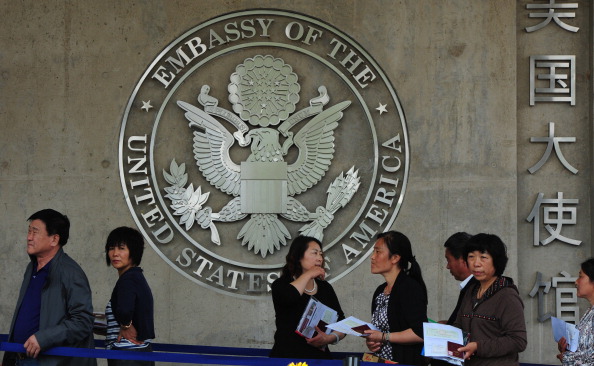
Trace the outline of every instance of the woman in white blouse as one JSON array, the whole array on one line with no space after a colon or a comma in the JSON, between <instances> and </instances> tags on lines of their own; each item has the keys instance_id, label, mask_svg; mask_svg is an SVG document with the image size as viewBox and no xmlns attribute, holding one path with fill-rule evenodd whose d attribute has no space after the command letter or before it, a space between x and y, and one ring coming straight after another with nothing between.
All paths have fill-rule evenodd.
<instances>
[{"instance_id":1,"label":"woman in white blouse","mask_svg":"<svg viewBox=\"0 0 594 366\"><path fill-rule=\"evenodd\" d=\"M578 277L575 283L577 290L577 296L586 299L590 304L590 308L582 317L578 326L579 334L578 349L574 352L567 350L567 342L565 338L561 338L558 343L559 354L557 356L564 366L590 365L594 365L594 354L593 350L594 344L594 258L590 258L581 264L581 269Z\"/></svg>"}]
</instances>

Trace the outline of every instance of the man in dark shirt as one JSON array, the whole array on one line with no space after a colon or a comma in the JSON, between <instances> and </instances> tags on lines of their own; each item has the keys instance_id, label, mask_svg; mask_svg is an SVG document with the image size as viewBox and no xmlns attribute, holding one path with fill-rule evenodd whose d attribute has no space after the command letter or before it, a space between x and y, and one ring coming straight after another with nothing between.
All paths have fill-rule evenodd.
<instances>
[{"instance_id":1,"label":"man in dark shirt","mask_svg":"<svg viewBox=\"0 0 594 366\"><path fill-rule=\"evenodd\" d=\"M31 261L26 269L9 333L9 341L23 344L26 352L21 354L6 353L2 365L22 364L47 366L56 365L96 365L96 359L73 358L40 355L41 351L58 346L93 348L93 318L91 293L87 278L80 266L61 250L68 240L70 223L67 217L54 210L46 209L37 212L28 218L29 224L26 249Z\"/></svg>"},{"instance_id":2,"label":"man in dark shirt","mask_svg":"<svg viewBox=\"0 0 594 366\"><path fill-rule=\"evenodd\" d=\"M475 281L468 267L464 253L464 247L471 235L464 232L458 232L449 237L444 244L445 250L445 256L447 263L446 267L454 278L459 281L461 281L459 295L456 306L454 310L447 321L440 321L440 323L445 323L449 325L452 325L456 319L459 308L466 288L471 281ZM452 365L445 361L433 359L431 359L431 366L441 366Z\"/></svg>"},{"instance_id":3,"label":"man in dark shirt","mask_svg":"<svg viewBox=\"0 0 594 366\"><path fill-rule=\"evenodd\" d=\"M462 297L468 284L473 278L464 256L464 248L471 235L465 232L458 232L449 237L444 244L445 250L445 256L447 263L446 267L454 278L460 282L460 291L456 307L448 319L447 324L452 325L455 321Z\"/></svg>"}]
</instances>

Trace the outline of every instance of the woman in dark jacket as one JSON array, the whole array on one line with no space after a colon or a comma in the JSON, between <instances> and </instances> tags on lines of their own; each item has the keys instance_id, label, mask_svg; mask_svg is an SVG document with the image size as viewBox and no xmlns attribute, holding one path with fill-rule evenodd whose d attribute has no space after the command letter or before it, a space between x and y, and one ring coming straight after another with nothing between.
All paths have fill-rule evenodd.
<instances>
[{"instance_id":1,"label":"woman in dark jacket","mask_svg":"<svg viewBox=\"0 0 594 366\"><path fill-rule=\"evenodd\" d=\"M295 332L305 309L311 297L315 298L338 313L338 320L344 319L344 314L341 308L337 297L331 285L325 281L324 259L320 241L312 237L298 236L293 242L286 257L286 264L283 268L281 277L274 281L272 285L272 296L275 312L276 331L274 337L274 344L269 357L303 359L331 359L332 356L328 348L328 344L336 344L346 335L336 331L326 334L318 328L318 332L311 338L304 338Z\"/></svg>"},{"instance_id":2,"label":"woman in dark jacket","mask_svg":"<svg viewBox=\"0 0 594 366\"><path fill-rule=\"evenodd\" d=\"M467 290L464 296L454 325L468 334L468 343L458 350L464 352L465 366L519 366L519 353L525 350L527 343L526 325L523 311L524 307L517 288L512 279L503 275L508 259L505 245L497 235L480 233L470 238L465 247L465 254L469 269L477 281Z\"/></svg>"},{"instance_id":3,"label":"woman in dark jacket","mask_svg":"<svg viewBox=\"0 0 594 366\"><path fill-rule=\"evenodd\" d=\"M369 335L366 339L367 348L378 356L407 365L426 365L425 359L421 354L423 346L423 322L427 322L427 291L422 277L421 270L413 255L410 241L404 234L394 231L378 234L371 259L371 273L380 274L385 278L386 282L378 287L373 295L372 308L372 322L380 331L366 330Z\"/></svg>"},{"instance_id":4,"label":"woman in dark jacket","mask_svg":"<svg viewBox=\"0 0 594 366\"><path fill-rule=\"evenodd\" d=\"M113 266L118 272L119 278L113 291L109 302L106 308L107 332L105 341L107 349L133 351L152 351L151 343L154 336L153 299L151 291L139 265L143 256L144 242L142 236L137 230L127 227L120 227L113 230L109 235L105 246L106 260L107 265ZM154 361L119 360L108 359L108 366L154 366Z\"/></svg>"}]
</instances>

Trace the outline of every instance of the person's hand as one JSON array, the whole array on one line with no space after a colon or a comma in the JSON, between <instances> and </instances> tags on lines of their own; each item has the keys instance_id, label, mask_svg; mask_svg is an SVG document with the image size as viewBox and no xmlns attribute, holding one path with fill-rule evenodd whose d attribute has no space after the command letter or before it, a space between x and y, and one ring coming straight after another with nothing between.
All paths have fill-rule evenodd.
<instances>
[{"instance_id":1,"label":"person's hand","mask_svg":"<svg viewBox=\"0 0 594 366\"><path fill-rule=\"evenodd\" d=\"M567 339L566 341L565 337L561 337L559 341L558 342L558 350L560 353L564 353L567 349Z\"/></svg>"},{"instance_id":2,"label":"person's hand","mask_svg":"<svg viewBox=\"0 0 594 366\"><path fill-rule=\"evenodd\" d=\"M329 344L335 341L336 339L335 335L327 334L320 329L318 326L315 327L316 333L313 338L306 338L306 342L310 345L314 347L322 350Z\"/></svg>"},{"instance_id":3,"label":"person's hand","mask_svg":"<svg viewBox=\"0 0 594 366\"><path fill-rule=\"evenodd\" d=\"M565 353L568 347L567 340L566 341L565 337L561 337L559 341L558 342L558 348L559 354L556 355L556 359L557 357L562 363L564 354Z\"/></svg>"},{"instance_id":4,"label":"person's hand","mask_svg":"<svg viewBox=\"0 0 594 366\"><path fill-rule=\"evenodd\" d=\"M136 339L137 335L137 331L133 325L132 325L128 328L122 328L121 326L117 341L120 342L122 338L124 338L133 343L139 345L143 343L141 342Z\"/></svg>"},{"instance_id":5,"label":"person's hand","mask_svg":"<svg viewBox=\"0 0 594 366\"><path fill-rule=\"evenodd\" d=\"M36 335L31 335L23 345L26 351L26 353L28 357L37 358L41 350L41 348L35 336Z\"/></svg>"},{"instance_id":6,"label":"person's hand","mask_svg":"<svg viewBox=\"0 0 594 366\"><path fill-rule=\"evenodd\" d=\"M364 330L366 345L370 352L378 352L381 348L383 344L383 332L378 331L374 330L366 330L365 332Z\"/></svg>"},{"instance_id":7,"label":"person's hand","mask_svg":"<svg viewBox=\"0 0 594 366\"><path fill-rule=\"evenodd\" d=\"M365 337L367 341L369 341L379 343L383 343L384 339L384 335L385 333L380 331L368 329L364 331Z\"/></svg>"},{"instance_id":8,"label":"person's hand","mask_svg":"<svg viewBox=\"0 0 594 366\"><path fill-rule=\"evenodd\" d=\"M469 342L468 344L462 347L458 348L458 352L459 351L463 352L464 358L464 360L470 359L471 356L474 355L478 348L478 346L477 342Z\"/></svg>"},{"instance_id":9,"label":"person's hand","mask_svg":"<svg viewBox=\"0 0 594 366\"><path fill-rule=\"evenodd\" d=\"M322 267L316 266L314 266L306 271L304 274L305 275L312 279L318 278L316 279L324 280L325 276L325 271Z\"/></svg>"}]
</instances>

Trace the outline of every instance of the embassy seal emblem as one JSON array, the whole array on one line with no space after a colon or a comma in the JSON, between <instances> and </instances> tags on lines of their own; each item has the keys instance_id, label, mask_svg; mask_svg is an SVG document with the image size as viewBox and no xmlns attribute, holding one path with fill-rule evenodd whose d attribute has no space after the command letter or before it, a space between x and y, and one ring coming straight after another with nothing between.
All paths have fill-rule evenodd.
<instances>
[{"instance_id":1,"label":"embassy seal emblem","mask_svg":"<svg viewBox=\"0 0 594 366\"><path fill-rule=\"evenodd\" d=\"M267 295L270 285L279 275L292 239L299 235L312 236L322 240L328 281L332 282L341 278L367 258L373 246L375 234L391 229L402 204L407 182L410 157L405 117L394 88L379 66L361 46L333 26L306 15L283 11L258 9L225 14L201 24L178 37L158 55L143 74L129 99L122 122L119 149L121 183L130 210L145 239L164 260L186 278L222 293L247 298Z\"/></svg>"}]
</instances>

